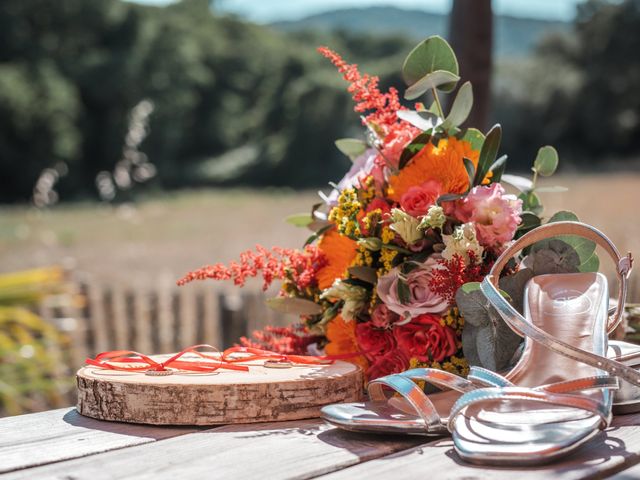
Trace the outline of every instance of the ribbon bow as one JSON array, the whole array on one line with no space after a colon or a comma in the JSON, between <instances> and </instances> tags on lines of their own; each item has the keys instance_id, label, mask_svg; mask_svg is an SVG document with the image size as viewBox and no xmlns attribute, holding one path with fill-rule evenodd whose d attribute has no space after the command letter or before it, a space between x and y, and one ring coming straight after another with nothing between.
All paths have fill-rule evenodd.
<instances>
[{"instance_id":1,"label":"ribbon bow","mask_svg":"<svg viewBox=\"0 0 640 480\"><path fill-rule=\"evenodd\" d=\"M180 352L161 362L154 360L150 357L136 351L122 350L103 352L97 355L95 359L87 358L86 364L102 368L120 371L147 372L164 372L173 369L196 372L213 372L219 369L224 369L240 371L249 371L249 366L240 364L257 360L265 360L265 367L267 363L278 364L285 364L320 365L333 363L333 360L320 357L281 354L261 349L246 347L232 347L216 355L207 354L198 350L205 348L219 352L215 347L205 344L201 344L186 348ZM191 361L179 360L187 353L194 354L205 361ZM120 364L144 364L140 365L117 365Z\"/></svg>"}]
</instances>

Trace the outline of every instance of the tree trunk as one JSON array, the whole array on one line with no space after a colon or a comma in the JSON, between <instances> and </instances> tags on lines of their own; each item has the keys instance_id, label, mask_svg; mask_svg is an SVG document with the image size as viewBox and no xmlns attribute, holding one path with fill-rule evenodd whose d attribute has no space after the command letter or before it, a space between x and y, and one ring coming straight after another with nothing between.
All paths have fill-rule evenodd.
<instances>
[{"instance_id":1,"label":"tree trunk","mask_svg":"<svg viewBox=\"0 0 640 480\"><path fill-rule=\"evenodd\" d=\"M463 81L471 81L474 95L474 107L466 123L467 124L485 131L488 127L491 98L491 86L493 21L491 0L454 0L450 18L450 27L449 32L450 42L457 56L460 66L460 75ZM451 94L450 101L455 97Z\"/></svg>"}]
</instances>

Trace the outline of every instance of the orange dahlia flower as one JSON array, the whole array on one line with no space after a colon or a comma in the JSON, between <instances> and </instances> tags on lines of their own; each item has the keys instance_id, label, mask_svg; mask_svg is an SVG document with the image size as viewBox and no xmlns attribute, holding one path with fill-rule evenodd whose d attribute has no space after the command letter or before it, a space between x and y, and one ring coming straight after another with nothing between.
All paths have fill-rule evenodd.
<instances>
[{"instance_id":1,"label":"orange dahlia flower","mask_svg":"<svg viewBox=\"0 0 640 480\"><path fill-rule=\"evenodd\" d=\"M458 139L454 137L439 140L437 147L430 143L414 156L410 163L397 174L390 178L388 196L398 203L402 197L411 187L422 184L427 181L434 180L440 182L442 195L449 193L456 194L464 193L468 189L469 183L468 175L464 165L463 158L467 158L477 167L479 156L479 151L473 149L470 142Z\"/></svg>"},{"instance_id":2,"label":"orange dahlia flower","mask_svg":"<svg viewBox=\"0 0 640 480\"><path fill-rule=\"evenodd\" d=\"M328 263L317 272L318 287L324 290L332 285L335 279L344 278L347 269L355 259L357 251L357 243L349 238L338 233L336 229L331 229L324 234L317 246L325 256Z\"/></svg>"},{"instance_id":3,"label":"orange dahlia flower","mask_svg":"<svg viewBox=\"0 0 640 480\"><path fill-rule=\"evenodd\" d=\"M330 356L352 355L359 352L360 348L357 342L355 331L356 321L345 321L339 314L327 324L326 331L326 336L329 342L325 347L325 353ZM344 360L360 366L365 372L369 366L367 359L361 355L344 357Z\"/></svg>"}]
</instances>

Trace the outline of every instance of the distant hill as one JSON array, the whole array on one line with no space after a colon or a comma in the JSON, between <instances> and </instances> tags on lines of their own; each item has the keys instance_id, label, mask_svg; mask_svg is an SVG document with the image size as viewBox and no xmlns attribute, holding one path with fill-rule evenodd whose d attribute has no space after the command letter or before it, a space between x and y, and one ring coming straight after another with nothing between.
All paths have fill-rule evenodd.
<instances>
[{"instance_id":1,"label":"distant hill","mask_svg":"<svg viewBox=\"0 0 640 480\"><path fill-rule=\"evenodd\" d=\"M287 31L312 30L329 31L339 29L361 32L404 35L417 39L436 34L446 36L448 29L448 16L417 10L407 10L394 7L371 7L367 8L352 8L329 11L313 15L295 21L281 21L271 24L276 28ZM566 22L541 20L506 16L495 16L495 51L498 56L506 56L525 55L531 52L537 42L549 31L564 31L570 28L571 24Z\"/></svg>"}]
</instances>

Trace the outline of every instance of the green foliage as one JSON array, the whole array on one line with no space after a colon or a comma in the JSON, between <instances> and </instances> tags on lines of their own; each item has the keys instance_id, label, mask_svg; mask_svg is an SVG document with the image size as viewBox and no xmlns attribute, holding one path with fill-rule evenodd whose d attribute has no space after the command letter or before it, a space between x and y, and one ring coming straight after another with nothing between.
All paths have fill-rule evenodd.
<instances>
[{"instance_id":1,"label":"green foliage","mask_svg":"<svg viewBox=\"0 0 640 480\"><path fill-rule=\"evenodd\" d=\"M410 86L421 84L428 87L414 98L432 88L438 88L444 91L452 91L458 80L459 68L456 56L449 44L440 36L431 36L423 41L414 48L406 58L402 69L405 82ZM431 75L430 81L424 80ZM416 92L421 89L416 87Z\"/></svg>"},{"instance_id":2,"label":"green foliage","mask_svg":"<svg viewBox=\"0 0 640 480\"><path fill-rule=\"evenodd\" d=\"M465 327L462 334L462 340L464 355L471 365L480 366L495 371L499 371L507 366L521 341L520 337L512 331L491 305L480 289L480 284L476 282L471 282L461 286L456 295L456 303L465 321Z\"/></svg>"}]
</instances>

